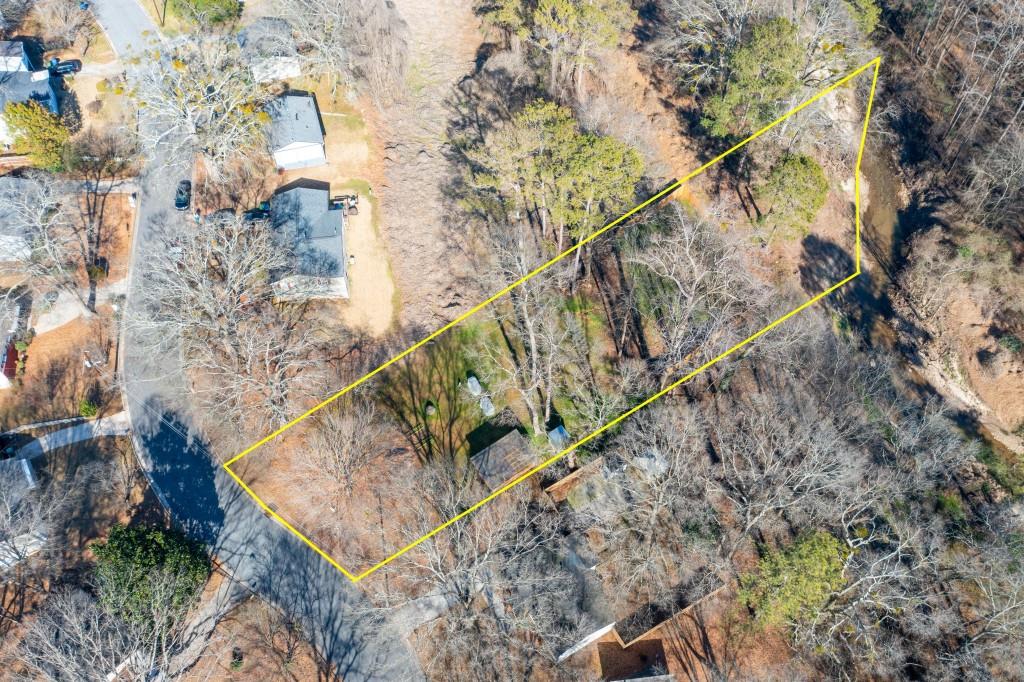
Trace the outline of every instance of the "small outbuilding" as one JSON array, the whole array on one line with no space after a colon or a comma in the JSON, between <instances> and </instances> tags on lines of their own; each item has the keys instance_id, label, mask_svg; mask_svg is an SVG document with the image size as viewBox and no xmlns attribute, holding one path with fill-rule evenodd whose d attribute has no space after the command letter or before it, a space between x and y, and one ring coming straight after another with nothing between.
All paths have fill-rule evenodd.
<instances>
[{"instance_id":1,"label":"small outbuilding","mask_svg":"<svg viewBox=\"0 0 1024 682\"><path fill-rule=\"evenodd\" d=\"M271 120L270 142L272 155L278 168L289 170L319 166L327 163L324 145L324 133L317 105L314 97L303 94L287 94L273 101L268 110Z\"/></svg>"},{"instance_id":2,"label":"small outbuilding","mask_svg":"<svg viewBox=\"0 0 1024 682\"><path fill-rule=\"evenodd\" d=\"M523 435L518 430L513 430L492 444L472 456L471 461L478 474L491 491L495 490L516 479L541 463L540 458L532 451Z\"/></svg>"}]
</instances>

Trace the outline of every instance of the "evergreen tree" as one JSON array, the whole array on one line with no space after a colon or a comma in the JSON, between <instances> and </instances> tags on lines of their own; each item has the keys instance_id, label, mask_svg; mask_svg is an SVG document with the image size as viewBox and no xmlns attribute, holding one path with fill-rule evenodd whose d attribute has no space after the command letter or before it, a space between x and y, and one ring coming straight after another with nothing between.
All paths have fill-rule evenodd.
<instances>
[{"instance_id":1,"label":"evergreen tree","mask_svg":"<svg viewBox=\"0 0 1024 682\"><path fill-rule=\"evenodd\" d=\"M881 15L881 9L875 0L847 0L846 5L855 23L860 31L866 36L871 34L877 26Z\"/></svg>"},{"instance_id":2,"label":"evergreen tree","mask_svg":"<svg viewBox=\"0 0 1024 682\"><path fill-rule=\"evenodd\" d=\"M93 546L96 561L95 574L98 584L100 601L107 609L120 614L128 623L145 624L152 620L155 614L167 617L189 606L209 575L209 560L203 548L177 531L154 527L114 525L105 543ZM164 580L155 580L159 573Z\"/></svg>"},{"instance_id":3,"label":"evergreen tree","mask_svg":"<svg viewBox=\"0 0 1024 682\"><path fill-rule=\"evenodd\" d=\"M705 105L701 124L714 136L742 135L765 126L779 115L781 106L800 89L799 73L804 59L804 52L798 38L798 27L785 18L775 18L754 26L750 39L733 50L728 56L728 77L721 93L710 98Z\"/></svg>"},{"instance_id":4,"label":"evergreen tree","mask_svg":"<svg viewBox=\"0 0 1024 682\"><path fill-rule=\"evenodd\" d=\"M764 183L756 189L756 197L769 207L767 220L788 235L804 235L826 200L829 188L827 179L821 166L810 156L799 154L795 155L784 155L771 169Z\"/></svg>"},{"instance_id":5,"label":"evergreen tree","mask_svg":"<svg viewBox=\"0 0 1024 682\"><path fill-rule=\"evenodd\" d=\"M15 149L20 153L27 154L35 166L53 171L61 170L63 165L63 150L70 137L70 133L59 117L49 111L35 101L29 101L25 103L7 103L3 115L12 136Z\"/></svg>"},{"instance_id":6,"label":"evergreen tree","mask_svg":"<svg viewBox=\"0 0 1024 682\"><path fill-rule=\"evenodd\" d=\"M553 92L559 81L569 74L573 74L578 97L582 97L585 74L593 65L594 50L616 46L625 32L629 30L636 21L637 17L630 4L624 0L540 0L533 15L533 33L535 41L550 57L550 87Z\"/></svg>"},{"instance_id":7,"label":"evergreen tree","mask_svg":"<svg viewBox=\"0 0 1024 682\"><path fill-rule=\"evenodd\" d=\"M740 599L755 611L758 622L763 625L775 625L802 621L822 608L833 594L845 585L844 567L850 551L842 542L828 532L816 531L800 538L784 550L772 551L759 561L757 574L749 574L741 577Z\"/></svg>"},{"instance_id":8,"label":"evergreen tree","mask_svg":"<svg viewBox=\"0 0 1024 682\"><path fill-rule=\"evenodd\" d=\"M636 150L612 138L580 131L577 123L568 109L546 101L538 101L529 105L504 128L493 134L484 146L469 151L470 158L479 167L470 180L479 188L497 193L503 210L510 213L522 212L536 216L543 234L553 239L559 250L564 250L565 238L582 239L603 224L606 217L634 201L636 185L642 177L642 162Z\"/></svg>"}]
</instances>

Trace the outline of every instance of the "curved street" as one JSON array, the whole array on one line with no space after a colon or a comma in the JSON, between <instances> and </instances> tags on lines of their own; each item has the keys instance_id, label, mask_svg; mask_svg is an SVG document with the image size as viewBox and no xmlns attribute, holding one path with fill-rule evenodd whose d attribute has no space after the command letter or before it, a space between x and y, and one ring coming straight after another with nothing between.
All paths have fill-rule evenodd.
<instances>
[{"instance_id":1,"label":"curved street","mask_svg":"<svg viewBox=\"0 0 1024 682\"><path fill-rule=\"evenodd\" d=\"M410 680L423 678L415 655L398 630L375 609L364 593L283 527L265 515L214 460L191 424L190 406L178 358L171 354L155 358L146 355L126 332L121 353L124 400L139 457L159 498L174 518L190 535L205 542L228 572L296 620L320 654L330 661L344 680ZM132 252L133 264L155 225L182 218L170 209L176 182L192 173L183 159L153 158L139 179L137 226ZM97 0L93 6L99 20L121 59L160 34L137 0ZM132 306L132 296L145 282L133 266L129 273L128 306Z\"/></svg>"}]
</instances>

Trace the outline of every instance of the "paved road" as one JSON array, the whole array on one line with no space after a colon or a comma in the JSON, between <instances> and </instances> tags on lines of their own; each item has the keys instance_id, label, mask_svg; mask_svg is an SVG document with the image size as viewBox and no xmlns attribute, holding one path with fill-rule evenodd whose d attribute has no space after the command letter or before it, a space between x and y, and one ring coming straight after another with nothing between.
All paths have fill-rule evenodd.
<instances>
[{"instance_id":1,"label":"paved road","mask_svg":"<svg viewBox=\"0 0 1024 682\"><path fill-rule=\"evenodd\" d=\"M137 0L100 0L92 5L95 16L106 34L116 54L122 59L145 46L149 39L157 39L161 36L156 25Z\"/></svg>"},{"instance_id":2,"label":"paved road","mask_svg":"<svg viewBox=\"0 0 1024 682\"><path fill-rule=\"evenodd\" d=\"M416 680L423 678L418 662L404 638L379 614L361 591L282 526L265 516L221 467L213 462L205 444L192 426L191 405L180 370L180 351L158 354L146 353L128 332L123 341L123 376L126 408L129 412L137 450L161 500L185 531L206 543L235 578L255 589L259 594L292 616L345 681ZM190 175L188 160L159 157L151 159L139 180L138 223L131 261L138 263L153 229L184 217L170 209L176 180ZM143 30L156 30L135 0L95 0L96 12L120 54L128 54ZM129 275L128 308L132 305L132 293L145 284L134 264Z\"/></svg>"}]
</instances>

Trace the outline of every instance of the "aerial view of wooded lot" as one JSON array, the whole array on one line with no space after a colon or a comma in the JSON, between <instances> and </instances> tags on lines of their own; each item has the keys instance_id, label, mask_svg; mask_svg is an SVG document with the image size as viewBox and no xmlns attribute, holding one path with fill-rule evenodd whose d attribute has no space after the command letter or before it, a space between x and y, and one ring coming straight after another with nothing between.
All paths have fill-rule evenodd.
<instances>
[{"instance_id":1,"label":"aerial view of wooded lot","mask_svg":"<svg viewBox=\"0 0 1024 682\"><path fill-rule=\"evenodd\" d=\"M0 679L69 681L344 680L1024 680L1024 2L1016 0L194 0L0 0Z\"/></svg>"}]
</instances>

